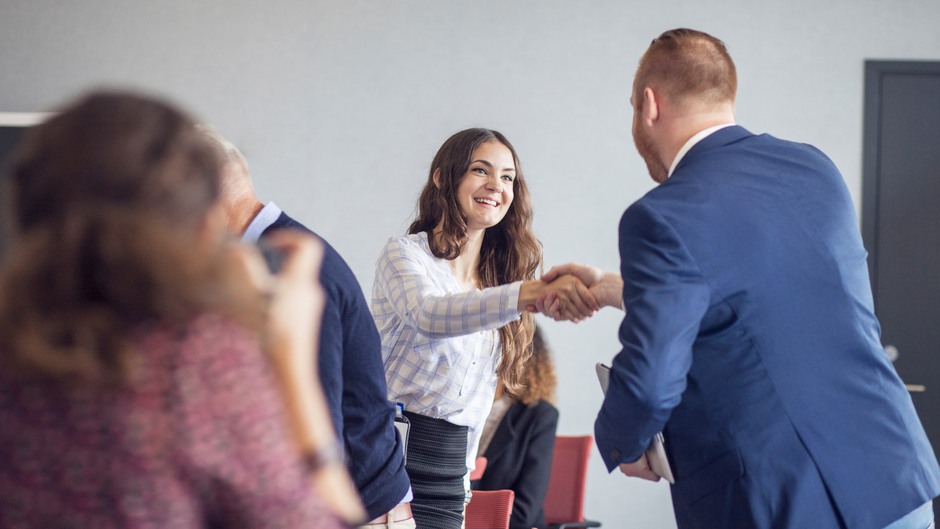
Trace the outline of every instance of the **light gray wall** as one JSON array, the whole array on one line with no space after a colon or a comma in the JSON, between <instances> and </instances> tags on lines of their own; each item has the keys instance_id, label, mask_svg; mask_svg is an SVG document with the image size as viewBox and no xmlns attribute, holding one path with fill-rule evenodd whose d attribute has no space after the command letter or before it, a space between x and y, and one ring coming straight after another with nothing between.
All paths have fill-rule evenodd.
<instances>
[{"instance_id":1,"label":"light gray wall","mask_svg":"<svg viewBox=\"0 0 940 529\"><path fill-rule=\"evenodd\" d=\"M792 0L772 3L749 0L572 1L227 1L0 0L0 111L46 111L80 91L101 84L137 87L169 96L219 128L247 153L260 193L324 235L346 257L367 293L371 290L374 258L387 237L404 231L434 151L449 134L469 126L486 126L503 131L518 148L534 198L537 232L545 247L546 265L578 259L612 270L618 266L616 224L624 208L653 186L630 139L629 87L637 60L651 39L666 29L687 25L724 38L739 69L738 121L751 130L815 144L834 159L859 204L862 129L863 59L940 59L940 2L933 0ZM602 398L591 366L616 354L618 313L608 311L581 325L542 322L559 364L560 434L589 433ZM595 453L590 466L586 513L611 527L674 527L667 487L607 474Z\"/></svg>"}]
</instances>

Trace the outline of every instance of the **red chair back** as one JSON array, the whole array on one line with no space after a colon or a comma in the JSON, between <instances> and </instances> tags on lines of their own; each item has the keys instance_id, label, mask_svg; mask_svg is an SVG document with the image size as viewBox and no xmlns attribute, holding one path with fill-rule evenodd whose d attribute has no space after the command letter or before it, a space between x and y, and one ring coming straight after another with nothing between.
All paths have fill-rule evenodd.
<instances>
[{"instance_id":1,"label":"red chair back","mask_svg":"<svg viewBox=\"0 0 940 529\"><path fill-rule=\"evenodd\" d=\"M506 489L491 491L474 490L466 509L465 525L466 529L508 529L514 500L514 491Z\"/></svg>"},{"instance_id":2,"label":"red chair back","mask_svg":"<svg viewBox=\"0 0 940 529\"><path fill-rule=\"evenodd\" d=\"M475 469L471 472L469 477L471 481L479 480L482 476L486 468L487 464L487 458L481 456L476 458L475 463Z\"/></svg>"},{"instance_id":3,"label":"red chair back","mask_svg":"<svg viewBox=\"0 0 940 529\"><path fill-rule=\"evenodd\" d=\"M588 460L593 442L591 434L583 436L557 436L554 449L553 462L547 493L543 504L547 524L570 522L584 522L583 514Z\"/></svg>"}]
</instances>

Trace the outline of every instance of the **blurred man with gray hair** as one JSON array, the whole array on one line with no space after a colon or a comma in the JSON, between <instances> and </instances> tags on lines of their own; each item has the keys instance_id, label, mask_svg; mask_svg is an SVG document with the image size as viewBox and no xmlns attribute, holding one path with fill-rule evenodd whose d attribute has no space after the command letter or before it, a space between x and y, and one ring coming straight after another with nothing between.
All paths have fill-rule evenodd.
<instances>
[{"instance_id":1,"label":"blurred man with gray hair","mask_svg":"<svg viewBox=\"0 0 940 529\"><path fill-rule=\"evenodd\" d=\"M320 281L327 294L327 302L323 316L318 357L319 375L337 433L343 442L348 469L371 520L361 527L410 529L415 527L410 507L411 492L409 479L405 470L402 442L394 425L395 407L387 399L387 394L380 339L362 290L351 269L330 244L323 240L324 252ZM257 242L273 230L289 228L313 232L281 211L272 201L264 205L255 193L246 161L238 149L208 126L203 130L224 151L227 161L223 176L220 200L231 232L240 234L245 242Z\"/></svg>"}]
</instances>

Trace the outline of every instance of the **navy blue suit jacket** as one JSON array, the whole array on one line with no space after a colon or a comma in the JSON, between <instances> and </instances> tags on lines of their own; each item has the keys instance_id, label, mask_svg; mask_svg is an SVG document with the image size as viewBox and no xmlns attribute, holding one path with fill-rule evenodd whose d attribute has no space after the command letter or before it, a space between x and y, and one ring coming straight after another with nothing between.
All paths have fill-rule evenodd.
<instances>
[{"instance_id":1,"label":"navy blue suit jacket","mask_svg":"<svg viewBox=\"0 0 940 529\"><path fill-rule=\"evenodd\" d=\"M679 527L882 528L940 493L940 470L909 396L880 344L880 328L874 313L866 259L853 204L839 171L823 153L811 146L787 142L733 126L717 131L694 146L680 162L672 176L627 209L618 228L626 313L618 334L623 348L613 362L610 386L595 425L596 440L608 468L638 459L654 433L663 429L676 482L671 491Z\"/></svg>"},{"instance_id":2,"label":"navy blue suit jacket","mask_svg":"<svg viewBox=\"0 0 940 529\"><path fill-rule=\"evenodd\" d=\"M405 469L402 446L394 425L394 405L388 401L384 369L381 359L381 342L370 311L359 284L346 261L324 240L324 255L319 279L328 296L322 320L318 361L320 377L337 435L344 441L348 469L361 497L370 520L387 512L404 498L410 485ZM292 227L314 233L282 212L275 223L265 230L263 235L277 229Z\"/></svg>"},{"instance_id":3,"label":"navy blue suit jacket","mask_svg":"<svg viewBox=\"0 0 940 529\"><path fill-rule=\"evenodd\" d=\"M480 454L487 458L487 465L482 478L471 485L474 490L491 490L510 489L516 492L509 525L510 529L546 529L546 522L543 506L550 479L559 411L547 401L541 400L530 406L517 401L508 410L497 428L485 454Z\"/></svg>"}]
</instances>

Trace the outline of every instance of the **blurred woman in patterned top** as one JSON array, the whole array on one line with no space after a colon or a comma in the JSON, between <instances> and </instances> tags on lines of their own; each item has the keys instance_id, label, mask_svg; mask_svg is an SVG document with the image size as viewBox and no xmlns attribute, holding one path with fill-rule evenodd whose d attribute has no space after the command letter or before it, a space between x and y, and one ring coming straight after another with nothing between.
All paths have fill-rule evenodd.
<instances>
[{"instance_id":1,"label":"blurred woman in patterned top","mask_svg":"<svg viewBox=\"0 0 940 529\"><path fill-rule=\"evenodd\" d=\"M335 513L356 518L357 498L335 493L324 499L324 483L336 483L339 492L349 483L330 447L335 443L310 354L317 337L308 324L322 309L322 293L314 282L321 252L317 243L295 234L284 234L277 242L286 259L281 275L269 277L258 254L224 242L224 221L214 209L221 161L188 116L165 103L128 93L95 93L83 98L28 133L5 177L13 245L0 274L0 489L0 527L305 527L332 528L344 526ZM269 358L262 353L259 336L264 336Z\"/></svg>"}]
</instances>

